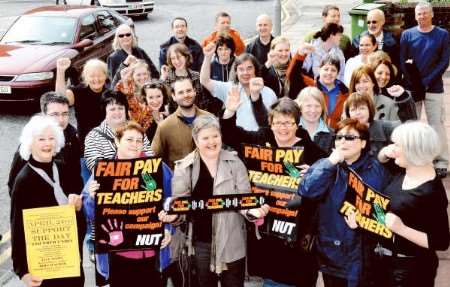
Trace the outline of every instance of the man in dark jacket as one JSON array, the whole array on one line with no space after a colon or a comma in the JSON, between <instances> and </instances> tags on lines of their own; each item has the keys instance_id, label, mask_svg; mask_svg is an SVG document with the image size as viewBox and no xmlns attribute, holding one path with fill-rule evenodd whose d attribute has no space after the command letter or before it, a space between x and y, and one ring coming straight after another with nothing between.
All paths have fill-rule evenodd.
<instances>
[{"instance_id":1,"label":"man in dark jacket","mask_svg":"<svg viewBox=\"0 0 450 287\"><path fill-rule=\"evenodd\" d=\"M387 31L383 29L385 22L385 16L383 11L379 9L373 9L368 12L367 17L367 24L368 30L363 32L355 37L352 42L353 50L354 55L358 54L359 48L360 36L367 34L372 34L376 38L378 46L378 50L382 50L388 54L395 65L399 68L399 43L394 37L392 33Z\"/></svg>"},{"instance_id":2,"label":"man in dark jacket","mask_svg":"<svg viewBox=\"0 0 450 287\"><path fill-rule=\"evenodd\" d=\"M248 43L246 47L246 53L249 53L256 57L260 65L264 65L267 60L267 55L270 50L271 41L272 41L274 37L271 33L273 24L271 18L267 14L262 14L257 17L256 22L256 29L258 33L254 40Z\"/></svg>"},{"instance_id":3,"label":"man in dark jacket","mask_svg":"<svg viewBox=\"0 0 450 287\"><path fill-rule=\"evenodd\" d=\"M167 52L168 48L173 44L178 43L182 43L186 45L191 53L193 58L193 62L190 68L195 71L199 72L203 61L203 54L201 45L195 40L187 36L187 20L182 17L177 17L172 20L171 29L172 27L173 36L167 41L160 45L159 64L161 69L161 66L166 64Z\"/></svg>"},{"instance_id":4,"label":"man in dark jacket","mask_svg":"<svg viewBox=\"0 0 450 287\"><path fill-rule=\"evenodd\" d=\"M60 161L62 164L66 165L67 169L72 175L71 177L73 182L82 185L80 166L80 145L76 131L76 130L73 126L69 124L69 103L67 98L55 92L47 92L41 96L40 102L42 114L49 116L55 119L63 129L65 140L65 144L61 151L56 155L55 159ZM18 149L14 155L9 174L8 185L10 196L17 175L27 162L20 157Z\"/></svg>"}]
</instances>

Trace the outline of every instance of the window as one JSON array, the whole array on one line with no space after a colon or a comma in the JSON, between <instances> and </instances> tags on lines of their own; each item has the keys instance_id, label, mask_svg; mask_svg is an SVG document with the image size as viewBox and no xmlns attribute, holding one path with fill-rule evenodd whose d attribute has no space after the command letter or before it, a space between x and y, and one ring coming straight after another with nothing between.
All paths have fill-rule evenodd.
<instances>
[{"instance_id":1,"label":"window","mask_svg":"<svg viewBox=\"0 0 450 287\"><path fill-rule=\"evenodd\" d=\"M80 41L85 39L89 39L94 40L96 35L95 20L94 16L92 14L87 16L86 16L82 19L81 23L80 32Z\"/></svg>"},{"instance_id":2,"label":"window","mask_svg":"<svg viewBox=\"0 0 450 287\"><path fill-rule=\"evenodd\" d=\"M96 16L98 28L100 34L104 34L109 32L115 29L118 25L118 21L107 11L98 11L100 12L96 12Z\"/></svg>"}]
</instances>

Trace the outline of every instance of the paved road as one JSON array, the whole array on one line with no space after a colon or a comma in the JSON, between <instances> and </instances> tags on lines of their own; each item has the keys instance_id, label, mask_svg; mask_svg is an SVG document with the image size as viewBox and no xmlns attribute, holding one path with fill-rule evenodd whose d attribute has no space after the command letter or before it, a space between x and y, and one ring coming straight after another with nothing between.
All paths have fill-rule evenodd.
<instances>
[{"instance_id":1,"label":"paved road","mask_svg":"<svg viewBox=\"0 0 450 287\"><path fill-rule=\"evenodd\" d=\"M189 25L189 33L191 37L200 40L212 30L215 14L220 11L228 11L232 16L232 25L239 30L244 37L251 37L254 33L254 23L256 16L262 13L273 15L273 4L272 0L249 1L227 0L155 0L155 11L146 19L135 20L136 31L140 42L140 46L145 49L155 63L158 64L159 44L165 41L170 35L170 20L176 16L182 16L187 18ZM9 224L10 200L6 186L7 177L12 155L16 149L21 129L31 115L21 106L0 105L0 219L0 234L6 234L7 238L0 243L0 270L11 270L9 235ZM18 15L29 9L44 5L51 5L55 1L11 0L0 0L0 32L5 31ZM85 268L89 271L86 286L94 286L92 279L92 266L89 262L85 262Z\"/></svg>"}]
</instances>

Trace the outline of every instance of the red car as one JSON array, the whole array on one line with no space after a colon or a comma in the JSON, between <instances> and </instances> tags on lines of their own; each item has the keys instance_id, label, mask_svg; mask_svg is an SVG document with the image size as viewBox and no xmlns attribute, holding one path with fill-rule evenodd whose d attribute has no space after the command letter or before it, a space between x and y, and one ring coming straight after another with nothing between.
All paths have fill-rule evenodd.
<instances>
[{"instance_id":1,"label":"red car","mask_svg":"<svg viewBox=\"0 0 450 287\"><path fill-rule=\"evenodd\" d=\"M73 64L66 74L74 84L78 83L82 67L87 60L94 58L105 59L112 51L112 46L115 30L120 24L125 23L133 26L132 20L117 13L107 8L99 8L84 6L48 6L34 9L26 12L13 23L2 37L0 41L0 101L23 102L37 101L44 92L54 90L55 78L56 60L61 57L69 57Z\"/></svg>"}]
</instances>

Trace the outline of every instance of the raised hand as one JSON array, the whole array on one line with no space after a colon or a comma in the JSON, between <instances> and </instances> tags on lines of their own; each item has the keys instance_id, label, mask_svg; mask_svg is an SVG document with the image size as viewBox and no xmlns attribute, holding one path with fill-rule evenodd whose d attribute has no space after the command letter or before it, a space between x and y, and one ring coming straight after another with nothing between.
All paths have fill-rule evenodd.
<instances>
[{"instance_id":1,"label":"raised hand","mask_svg":"<svg viewBox=\"0 0 450 287\"><path fill-rule=\"evenodd\" d=\"M259 77L255 77L255 78L250 79L249 84L250 94L252 98L252 101L255 101L259 99L260 95L261 92L264 87L264 83L263 78Z\"/></svg>"},{"instance_id":2,"label":"raised hand","mask_svg":"<svg viewBox=\"0 0 450 287\"><path fill-rule=\"evenodd\" d=\"M342 152L337 148L334 148L332 152L328 158L333 165L335 165L339 163L344 161L344 157Z\"/></svg>"},{"instance_id":3,"label":"raised hand","mask_svg":"<svg viewBox=\"0 0 450 287\"><path fill-rule=\"evenodd\" d=\"M231 112L236 112L242 102L240 99L240 93L239 88L237 85L233 85L228 93L228 96L226 102L226 109Z\"/></svg>"},{"instance_id":4,"label":"raised hand","mask_svg":"<svg viewBox=\"0 0 450 287\"><path fill-rule=\"evenodd\" d=\"M130 79L131 79L132 75L132 69L130 67L126 67L124 68L120 71L120 75L122 80L126 81Z\"/></svg>"},{"instance_id":5,"label":"raised hand","mask_svg":"<svg viewBox=\"0 0 450 287\"><path fill-rule=\"evenodd\" d=\"M404 92L405 91L403 87L399 85L394 85L388 88L387 87L387 92L393 97L397 97L401 96Z\"/></svg>"},{"instance_id":6,"label":"raised hand","mask_svg":"<svg viewBox=\"0 0 450 287\"><path fill-rule=\"evenodd\" d=\"M64 58L66 57L57 59L56 63L56 67L58 71L64 72L69 68L71 64L71 60L68 58Z\"/></svg>"},{"instance_id":7,"label":"raised hand","mask_svg":"<svg viewBox=\"0 0 450 287\"><path fill-rule=\"evenodd\" d=\"M216 47L216 44L214 42L210 42L203 48L203 52L206 58L207 57L212 57L214 55Z\"/></svg>"},{"instance_id":8,"label":"raised hand","mask_svg":"<svg viewBox=\"0 0 450 287\"><path fill-rule=\"evenodd\" d=\"M272 50L271 49L267 55L267 60L265 64L267 68L278 63L278 53L276 51Z\"/></svg>"},{"instance_id":9,"label":"raised hand","mask_svg":"<svg viewBox=\"0 0 450 287\"><path fill-rule=\"evenodd\" d=\"M102 223L101 227L109 236L109 241L103 240L104 239L99 240L99 243L103 244L107 244L113 246L117 246L121 244L124 240L123 235L123 221L122 223L121 221L120 226L115 218L112 224L111 219L108 219L108 227L103 224Z\"/></svg>"},{"instance_id":10,"label":"raised hand","mask_svg":"<svg viewBox=\"0 0 450 287\"><path fill-rule=\"evenodd\" d=\"M124 65L129 66L137 62L137 58L136 57L132 55L128 55L126 59L124 60L123 64L126 64Z\"/></svg>"},{"instance_id":11,"label":"raised hand","mask_svg":"<svg viewBox=\"0 0 450 287\"><path fill-rule=\"evenodd\" d=\"M169 77L169 73L170 69L167 65L163 65L162 64L161 69L160 79L164 81Z\"/></svg>"},{"instance_id":12,"label":"raised hand","mask_svg":"<svg viewBox=\"0 0 450 287\"><path fill-rule=\"evenodd\" d=\"M315 51L314 45L302 41L299 45L297 52L300 55L306 56Z\"/></svg>"}]
</instances>

